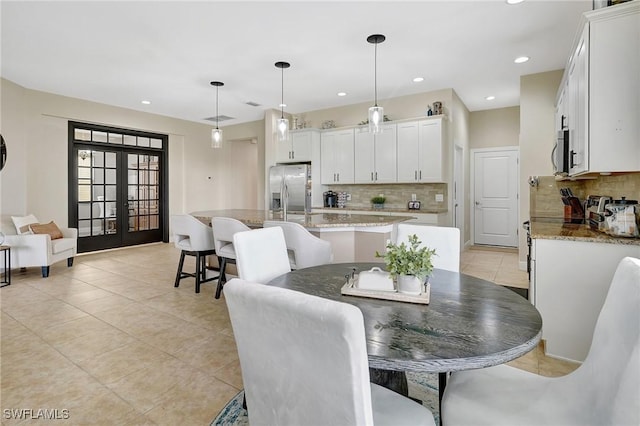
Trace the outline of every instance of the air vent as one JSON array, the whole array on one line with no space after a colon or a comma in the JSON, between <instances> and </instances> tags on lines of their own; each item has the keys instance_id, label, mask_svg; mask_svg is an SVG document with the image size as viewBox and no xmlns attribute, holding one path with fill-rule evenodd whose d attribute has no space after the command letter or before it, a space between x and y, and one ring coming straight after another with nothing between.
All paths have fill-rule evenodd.
<instances>
[{"instance_id":1,"label":"air vent","mask_svg":"<svg viewBox=\"0 0 640 426\"><path fill-rule=\"evenodd\" d=\"M210 121L212 122L216 122L216 121L220 122L234 119L234 117L230 117L225 115L218 115L220 116L216 116L205 118L204 120Z\"/></svg>"},{"instance_id":2,"label":"air vent","mask_svg":"<svg viewBox=\"0 0 640 426\"><path fill-rule=\"evenodd\" d=\"M250 101L246 102L247 105L255 107L261 106L261 105L257 103L252 101Z\"/></svg>"}]
</instances>

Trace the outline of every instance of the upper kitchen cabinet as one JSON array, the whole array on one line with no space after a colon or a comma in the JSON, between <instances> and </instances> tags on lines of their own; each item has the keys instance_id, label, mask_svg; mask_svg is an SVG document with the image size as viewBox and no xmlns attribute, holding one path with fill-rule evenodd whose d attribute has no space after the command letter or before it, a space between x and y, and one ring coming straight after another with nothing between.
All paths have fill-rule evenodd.
<instances>
[{"instance_id":1,"label":"upper kitchen cabinet","mask_svg":"<svg viewBox=\"0 0 640 426\"><path fill-rule=\"evenodd\" d=\"M319 143L320 137L320 132L316 129L303 129L299 130L292 130L290 133L290 141L278 142L277 146L276 159L276 163L291 163L308 162L312 161L312 148L314 143Z\"/></svg>"},{"instance_id":2,"label":"upper kitchen cabinet","mask_svg":"<svg viewBox=\"0 0 640 426\"><path fill-rule=\"evenodd\" d=\"M588 65L589 49L589 36L588 27L585 27L573 55L573 59L569 69L567 89L567 104L565 109L567 113L567 123L569 134L570 147L569 156L569 174L576 174L589 170L589 136L588 127L589 121L588 100L587 96L589 88L589 69Z\"/></svg>"},{"instance_id":3,"label":"upper kitchen cabinet","mask_svg":"<svg viewBox=\"0 0 640 426\"><path fill-rule=\"evenodd\" d=\"M325 185L336 184L350 184L354 183L354 128L326 131L321 133L321 183Z\"/></svg>"},{"instance_id":4,"label":"upper kitchen cabinet","mask_svg":"<svg viewBox=\"0 0 640 426\"><path fill-rule=\"evenodd\" d=\"M354 149L355 155L354 160L354 179L355 183L396 183L396 124L382 124L380 133L375 134L368 131L368 127L360 127L355 130L355 136Z\"/></svg>"},{"instance_id":5,"label":"upper kitchen cabinet","mask_svg":"<svg viewBox=\"0 0 640 426\"><path fill-rule=\"evenodd\" d=\"M570 151L569 155L570 175L578 175L586 173L600 173L640 171L640 93L640 1L632 1L585 13L583 23L576 37L576 41L567 65L560 91L565 90L564 100L570 134L569 139Z\"/></svg>"},{"instance_id":6,"label":"upper kitchen cabinet","mask_svg":"<svg viewBox=\"0 0 640 426\"><path fill-rule=\"evenodd\" d=\"M446 180L443 175L443 145L444 141L443 134L443 116L415 121L397 123L397 183L414 183L445 182Z\"/></svg>"}]
</instances>

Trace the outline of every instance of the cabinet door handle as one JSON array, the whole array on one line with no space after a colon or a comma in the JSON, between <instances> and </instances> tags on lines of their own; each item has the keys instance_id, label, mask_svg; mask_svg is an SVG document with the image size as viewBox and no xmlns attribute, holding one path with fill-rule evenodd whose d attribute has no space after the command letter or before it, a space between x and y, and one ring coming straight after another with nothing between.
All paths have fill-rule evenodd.
<instances>
[{"instance_id":1,"label":"cabinet door handle","mask_svg":"<svg viewBox=\"0 0 640 426\"><path fill-rule=\"evenodd\" d=\"M416 169L414 172L414 180L418 181L416 180L418 180L417 171Z\"/></svg>"},{"instance_id":2,"label":"cabinet door handle","mask_svg":"<svg viewBox=\"0 0 640 426\"><path fill-rule=\"evenodd\" d=\"M339 182L340 181L339 177L339 173L337 173L337 181Z\"/></svg>"},{"instance_id":3,"label":"cabinet door handle","mask_svg":"<svg viewBox=\"0 0 640 426\"><path fill-rule=\"evenodd\" d=\"M575 167L576 163L574 161L574 157L576 154L577 153L572 150L570 152L570 159L569 157L570 163L570 169Z\"/></svg>"},{"instance_id":4,"label":"cabinet door handle","mask_svg":"<svg viewBox=\"0 0 640 426\"><path fill-rule=\"evenodd\" d=\"M561 130L564 130L566 127L565 121L567 117L565 115L561 115Z\"/></svg>"},{"instance_id":5,"label":"cabinet door handle","mask_svg":"<svg viewBox=\"0 0 640 426\"><path fill-rule=\"evenodd\" d=\"M374 181L374 175L372 171L371 174L371 181Z\"/></svg>"},{"instance_id":6,"label":"cabinet door handle","mask_svg":"<svg viewBox=\"0 0 640 426\"><path fill-rule=\"evenodd\" d=\"M336 175L334 172L333 176L333 180L335 183L336 179Z\"/></svg>"},{"instance_id":7,"label":"cabinet door handle","mask_svg":"<svg viewBox=\"0 0 640 426\"><path fill-rule=\"evenodd\" d=\"M293 151L291 151L291 159L295 159L295 152Z\"/></svg>"},{"instance_id":8,"label":"cabinet door handle","mask_svg":"<svg viewBox=\"0 0 640 426\"><path fill-rule=\"evenodd\" d=\"M375 173L375 181L377 181L378 180L377 173L376 171Z\"/></svg>"},{"instance_id":9,"label":"cabinet door handle","mask_svg":"<svg viewBox=\"0 0 640 426\"><path fill-rule=\"evenodd\" d=\"M419 174L419 178L421 181L422 177L422 173L420 169Z\"/></svg>"}]
</instances>

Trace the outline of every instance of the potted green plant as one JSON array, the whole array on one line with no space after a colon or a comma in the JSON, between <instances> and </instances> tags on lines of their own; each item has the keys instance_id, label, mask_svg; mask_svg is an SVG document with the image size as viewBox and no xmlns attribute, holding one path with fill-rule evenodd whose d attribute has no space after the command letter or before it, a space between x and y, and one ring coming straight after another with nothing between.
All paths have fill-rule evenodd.
<instances>
[{"instance_id":1,"label":"potted green plant","mask_svg":"<svg viewBox=\"0 0 640 426\"><path fill-rule=\"evenodd\" d=\"M371 198L371 202L373 206L374 209L382 209L386 200L386 197L381 194L382 195L378 195Z\"/></svg>"},{"instance_id":2,"label":"potted green plant","mask_svg":"<svg viewBox=\"0 0 640 426\"><path fill-rule=\"evenodd\" d=\"M422 242L418 239L417 235L414 234L409 236L409 246L404 242L398 244L388 243L384 254L376 253L376 257L383 258L388 272L397 281L398 291L403 293L414 294L420 294L422 291L422 287L433 270L432 257L437 254L435 249L431 249L425 246L420 247Z\"/></svg>"}]
</instances>

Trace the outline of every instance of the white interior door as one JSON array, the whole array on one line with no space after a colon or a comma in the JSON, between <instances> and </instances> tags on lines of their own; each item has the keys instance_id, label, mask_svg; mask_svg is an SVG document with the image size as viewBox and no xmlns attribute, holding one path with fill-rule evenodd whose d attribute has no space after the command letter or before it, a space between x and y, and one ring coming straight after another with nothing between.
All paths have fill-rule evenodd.
<instances>
[{"instance_id":1,"label":"white interior door","mask_svg":"<svg viewBox=\"0 0 640 426\"><path fill-rule=\"evenodd\" d=\"M483 150L475 151L473 156L474 166L473 184L474 190L474 240L476 244L517 247L518 243L517 233L518 225L518 149L505 149L503 150Z\"/></svg>"}]
</instances>

